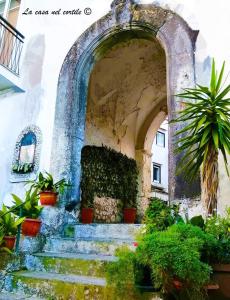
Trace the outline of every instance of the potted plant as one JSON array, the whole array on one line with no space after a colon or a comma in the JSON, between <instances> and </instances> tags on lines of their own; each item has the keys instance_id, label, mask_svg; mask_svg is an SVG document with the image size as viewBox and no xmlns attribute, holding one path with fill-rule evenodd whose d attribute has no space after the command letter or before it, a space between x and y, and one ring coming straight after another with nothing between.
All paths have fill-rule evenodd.
<instances>
[{"instance_id":1,"label":"potted plant","mask_svg":"<svg viewBox=\"0 0 230 300\"><path fill-rule=\"evenodd\" d=\"M129 207L128 206L126 207L125 207L123 212L124 218L124 223L131 223L131 224L135 223L136 217L136 208L132 207L133 206Z\"/></svg>"},{"instance_id":2,"label":"potted plant","mask_svg":"<svg viewBox=\"0 0 230 300\"><path fill-rule=\"evenodd\" d=\"M124 223L134 223L136 219L136 211L137 213L136 206L136 201L128 199L130 200L126 201L125 202L125 206L123 210Z\"/></svg>"},{"instance_id":3,"label":"potted plant","mask_svg":"<svg viewBox=\"0 0 230 300\"><path fill-rule=\"evenodd\" d=\"M230 91L230 85L223 87L224 62L220 74L216 73L215 62L213 59L210 86L204 86L198 85L194 88L186 88L183 93L176 96L188 100L183 102L185 108L179 112L179 116L170 122L183 123L183 129L179 131L175 134L181 136L177 142L178 146L176 152L182 153L182 158L180 161L180 167L178 170L186 177L188 181L192 181L199 176L200 166L202 169L201 175L202 183L202 189L204 192L204 200L207 215L215 214L217 209L217 194L219 182L218 173L218 155L220 151L223 156L226 168L227 175L229 176L227 154L230 154L230 116L229 111L230 103L230 99L228 95Z\"/></svg>"},{"instance_id":4,"label":"potted plant","mask_svg":"<svg viewBox=\"0 0 230 300\"><path fill-rule=\"evenodd\" d=\"M26 191L25 198L24 200L20 199L17 195L13 194L12 195L12 196L14 200L15 214L19 215L21 217L25 217L25 219L22 224L22 234L26 235L27 236L35 237L39 233L41 225L41 220L37 218L39 217L43 208L43 207L38 204L39 199L38 190L36 189L30 188L30 190Z\"/></svg>"},{"instance_id":5,"label":"potted plant","mask_svg":"<svg viewBox=\"0 0 230 300\"><path fill-rule=\"evenodd\" d=\"M13 165L12 170L14 173L25 174L32 172L34 168L34 164L32 163L21 163L18 161L17 163Z\"/></svg>"},{"instance_id":6,"label":"potted plant","mask_svg":"<svg viewBox=\"0 0 230 300\"><path fill-rule=\"evenodd\" d=\"M219 291L212 292L212 294L217 294L221 299L221 295L225 295L226 299L230 299L230 207L226 211L226 216L224 217L219 216L215 216L208 218L205 224L205 231L213 236L216 240L216 244L212 248L210 252L209 258L209 262L212 267L213 271L212 277L214 282L218 283L219 287Z\"/></svg>"},{"instance_id":7,"label":"potted plant","mask_svg":"<svg viewBox=\"0 0 230 300\"><path fill-rule=\"evenodd\" d=\"M12 253L10 249L5 246L6 243L4 239L4 230L2 226L0 226L0 252L6 252L11 254Z\"/></svg>"},{"instance_id":8,"label":"potted plant","mask_svg":"<svg viewBox=\"0 0 230 300\"><path fill-rule=\"evenodd\" d=\"M93 202L94 198L94 194L95 193L91 192L90 184L88 187L89 188L84 190L84 193L82 193L82 199L81 216L81 220L83 224L89 224L93 222L94 214Z\"/></svg>"},{"instance_id":9,"label":"potted plant","mask_svg":"<svg viewBox=\"0 0 230 300\"><path fill-rule=\"evenodd\" d=\"M2 228L4 235L3 239L5 243L5 247L11 250L14 248L18 226L23 222L25 218L20 218L16 216L13 212L4 205L3 204L2 209L0 212L0 225Z\"/></svg>"},{"instance_id":10,"label":"potted plant","mask_svg":"<svg viewBox=\"0 0 230 300\"><path fill-rule=\"evenodd\" d=\"M40 172L37 180L31 181L26 182L32 185L31 186L31 187L37 189L39 193L40 197L40 201L41 205L49 205L53 206L56 204L57 200L58 193L63 194L66 187L70 186L69 182L68 184L65 179L58 180L55 184L53 177L50 173L46 172L43 174Z\"/></svg>"},{"instance_id":11,"label":"potted plant","mask_svg":"<svg viewBox=\"0 0 230 300\"><path fill-rule=\"evenodd\" d=\"M202 299L206 293L206 288L210 280L211 268L208 264L202 261L201 255L205 241L207 238L207 234L197 227L189 224L178 223L173 225L162 231L156 231L150 234L146 234L140 241L136 250L136 254L139 261L144 265L150 266L151 272L152 272L153 284L155 288L160 288L164 294L168 294L178 297L175 299Z\"/></svg>"}]
</instances>

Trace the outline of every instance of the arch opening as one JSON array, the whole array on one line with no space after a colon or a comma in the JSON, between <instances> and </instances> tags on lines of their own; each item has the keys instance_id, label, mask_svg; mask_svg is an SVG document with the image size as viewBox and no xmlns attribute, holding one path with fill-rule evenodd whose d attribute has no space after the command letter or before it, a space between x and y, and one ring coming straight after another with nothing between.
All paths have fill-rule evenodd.
<instances>
[{"instance_id":1,"label":"arch opening","mask_svg":"<svg viewBox=\"0 0 230 300\"><path fill-rule=\"evenodd\" d=\"M147 156L150 143L148 138L149 132L153 132L152 127L156 132L167 113L170 121L175 111L182 108L174 95L184 87L194 86L194 47L197 33L192 31L182 19L173 13L151 5L132 6L132 0L129 4L135 11L129 19L117 15L116 9L90 27L76 42L71 49L65 60L60 74L58 87L51 166L51 170L57 178L64 177L71 180L73 186L68 201L76 202L80 201L81 151L84 144L103 142L137 160L139 167L143 170L143 164ZM151 52L158 50L164 60L165 75L160 92L154 101L149 95L157 95L157 91L151 85L140 88L139 79L143 70L138 71L138 66L129 62L130 58L143 47L150 48L154 45L156 49L145 54L135 60L143 63ZM183 197L189 197L189 189L180 189L180 181L175 172L178 158L174 154L174 147L175 141L174 134L179 125L170 125L169 132L169 194L171 199ZM126 109L127 105L120 105L120 109L114 116L115 103L119 103L117 95L123 90L123 94L119 99L128 99L127 103L133 99L149 102L140 108L140 102L133 105L129 113ZM119 64L121 69L129 66L131 74L136 74L136 80L130 80L133 84L136 91L133 95L124 96L126 91L132 91L125 77L130 78L127 69L120 75L115 74ZM105 116L110 126L105 126L103 138L97 129L99 123L101 127L103 121L89 116L93 114L98 115L104 110L108 112ZM112 60L111 51L120 55L114 68L106 71L106 61ZM117 77L117 85L127 84L127 89L117 89L116 85L112 80L113 75ZM122 8L129 16L131 12L127 4ZM126 53L127 47L136 47L136 51ZM91 81L96 80L98 75L98 84L93 85ZM171 39L179 35L182 42L178 42L177 38ZM142 189L140 191L141 198L145 197ZM160 17L153 20L154 14ZM122 64L122 56L126 64ZM152 72L152 80L156 73ZM125 119L123 121L121 115L125 115ZM94 141L97 135L99 141ZM96 124L91 124L93 119ZM151 100L147 101L148 96Z\"/></svg>"}]
</instances>

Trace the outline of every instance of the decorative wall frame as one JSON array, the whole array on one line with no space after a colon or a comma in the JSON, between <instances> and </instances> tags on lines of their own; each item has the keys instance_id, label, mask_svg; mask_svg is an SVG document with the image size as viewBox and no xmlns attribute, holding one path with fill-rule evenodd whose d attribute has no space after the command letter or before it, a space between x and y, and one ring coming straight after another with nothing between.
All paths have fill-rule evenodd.
<instances>
[{"instance_id":1,"label":"decorative wall frame","mask_svg":"<svg viewBox=\"0 0 230 300\"><path fill-rule=\"evenodd\" d=\"M11 168L10 181L13 182L22 182L35 179L39 168L40 155L41 151L42 134L40 129L38 126L34 125L29 125L21 132L17 139L14 151L12 164ZM35 138L33 139L34 143L33 162L31 163L32 167L27 172L23 173L17 172L13 170L14 166L18 164L19 162L21 149L22 147L22 143L25 139L27 135L34 136Z\"/></svg>"}]
</instances>

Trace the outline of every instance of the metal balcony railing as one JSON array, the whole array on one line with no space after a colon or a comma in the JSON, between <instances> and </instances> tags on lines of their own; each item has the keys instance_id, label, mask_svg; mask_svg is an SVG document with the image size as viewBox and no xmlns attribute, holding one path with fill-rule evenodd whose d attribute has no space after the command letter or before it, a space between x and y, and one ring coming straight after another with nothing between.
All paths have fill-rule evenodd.
<instances>
[{"instance_id":1,"label":"metal balcony railing","mask_svg":"<svg viewBox=\"0 0 230 300\"><path fill-rule=\"evenodd\" d=\"M19 75L19 67L20 59L24 42L24 36L17 30L6 20L1 16L0 17L0 64L7 68L8 69L12 72L17 75Z\"/></svg>"}]
</instances>

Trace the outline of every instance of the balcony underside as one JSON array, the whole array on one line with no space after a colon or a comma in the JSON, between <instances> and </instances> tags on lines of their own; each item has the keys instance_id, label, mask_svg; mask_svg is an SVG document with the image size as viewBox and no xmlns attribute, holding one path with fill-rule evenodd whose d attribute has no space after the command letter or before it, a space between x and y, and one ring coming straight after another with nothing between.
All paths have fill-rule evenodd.
<instances>
[{"instance_id":1,"label":"balcony underside","mask_svg":"<svg viewBox=\"0 0 230 300\"><path fill-rule=\"evenodd\" d=\"M20 83L19 82L19 77L14 74L9 70L3 66L1 64L0 67L0 95L7 93L19 93L24 92L24 91Z\"/></svg>"}]
</instances>

